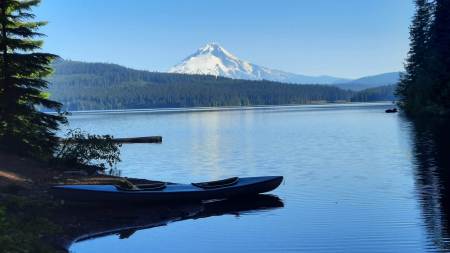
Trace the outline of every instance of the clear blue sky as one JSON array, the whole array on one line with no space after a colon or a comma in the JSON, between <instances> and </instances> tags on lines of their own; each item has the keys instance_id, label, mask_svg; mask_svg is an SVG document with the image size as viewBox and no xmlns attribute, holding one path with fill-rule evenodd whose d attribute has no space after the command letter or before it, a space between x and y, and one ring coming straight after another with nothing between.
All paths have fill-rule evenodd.
<instances>
[{"instance_id":1,"label":"clear blue sky","mask_svg":"<svg viewBox=\"0 0 450 253\"><path fill-rule=\"evenodd\" d=\"M149 1L137 0L43 0L40 6L35 10L39 19L50 22L43 30L48 35L44 49L68 59L75 60L116 63L138 69L165 71L208 42L217 42L240 58L263 66L301 74L316 75L325 74L343 77L355 77L386 72L403 70L403 62L409 47L408 30L414 8L411 0L191 0L153 0Z\"/></svg>"}]
</instances>

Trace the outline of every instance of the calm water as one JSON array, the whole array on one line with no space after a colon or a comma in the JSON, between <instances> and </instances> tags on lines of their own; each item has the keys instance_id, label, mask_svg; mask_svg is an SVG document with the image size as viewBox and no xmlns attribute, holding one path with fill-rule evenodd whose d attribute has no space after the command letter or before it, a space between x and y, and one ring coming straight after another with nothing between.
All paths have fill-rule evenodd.
<instances>
[{"instance_id":1,"label":"calm water","mask_svg":"<svg viewBox=\"0 0 450 253\"><path fill-rule=\"evenodd\" d=\"M397 114L387 114L383 112L388 105L374 104L369 105L336 105L262 108L250 110L204 111L133 111L129 112L76 114L70 118L71 127L78 127L96 134L112 134L117 137L156 135L163 135L163 144L135 144L122 146L122 163L118 166L124 176L149 178L175 182L185 182L209 180L235 176L284 175L286 181L272 193L284 201L284 206L265 210L249 210L238 213L225 211L209 217L172 222L167 225L135 231L125 240L114 234L73 244L71 250L76 253L93 252L231 252L446 252L450 250L449 225L448 215L449 211L449 128L442 126L447 132L424 125L411 123Z\"/></svg>"}]
</instances>

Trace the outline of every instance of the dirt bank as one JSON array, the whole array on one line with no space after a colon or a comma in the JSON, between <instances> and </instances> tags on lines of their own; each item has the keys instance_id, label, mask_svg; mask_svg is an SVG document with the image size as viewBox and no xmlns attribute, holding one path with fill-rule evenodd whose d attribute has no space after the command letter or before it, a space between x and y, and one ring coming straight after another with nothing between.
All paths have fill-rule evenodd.
<instances>
[{"instance_id":1,"label":"dirt bank","mask_svg":"<svg viewBox=\"0 0 450 253\"><path fill-rule=\"evenodd\" d=\"M242 212L258 210L264 210L283 207L283 202L277 197L270 195L261 195L255 196L250 199L239 199L210 202L136 205L119 203L118 205L97 203L92 204L80 203L62 203L52 198L48 191L51 185L62 182L76 182L82 180L97 180L91 176L82 175L78 172L67 172L60 168L53 168L45 164L25 158L0 153L0 228L4 234L0 233L0 242L9 242L9 244L2 244L0 248L8 248L7 252L68 252L71 245L75 242L115 234L121 238L127 238L133 235L135 231L168 224L172 222L190 219L196 219L229 214L238 215ZM97 174L95 177L108 178L116 178ZM144 182L148 180L140 179L131 179L131 181ZM2 218L5 214L2 210L6 210L6 220Z\"/></svg>"}]
</instances>

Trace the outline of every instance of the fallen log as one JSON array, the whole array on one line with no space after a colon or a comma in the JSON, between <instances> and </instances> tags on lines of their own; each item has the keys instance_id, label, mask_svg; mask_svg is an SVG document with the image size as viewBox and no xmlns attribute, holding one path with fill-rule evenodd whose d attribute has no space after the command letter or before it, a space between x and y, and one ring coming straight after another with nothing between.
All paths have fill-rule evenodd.
<instances>
[{"instance_id":1,"label":"fallen log","mask_svg":"<svg viewBox=\"0 0 450 253\"><path fill-rule=\"evenodd\" d=\"M141 143L162 143L162 136L148 136L144 137L139 137L119 138L113 138L112 141L116 143L126 144ZM72 142L76 142L80 143L83 142L88 141L87 139L83 139L75 140L73 139L69 141ZM60 138L59 141L62 142L66 141L66 139L62 138Z\"/></svg>"},{"instance_id":2,"label":"fallen log","mask_svg":"<svg viewBox=\"0 0 450 253\"><path fill-rule=\"evenodd\" d=\"M119 143L129 144L136 143L162 143L162 137L160 136L148 136L146 137L139 137L121 138L114 138L113 141Z\"/></svg>"}]
</instances>

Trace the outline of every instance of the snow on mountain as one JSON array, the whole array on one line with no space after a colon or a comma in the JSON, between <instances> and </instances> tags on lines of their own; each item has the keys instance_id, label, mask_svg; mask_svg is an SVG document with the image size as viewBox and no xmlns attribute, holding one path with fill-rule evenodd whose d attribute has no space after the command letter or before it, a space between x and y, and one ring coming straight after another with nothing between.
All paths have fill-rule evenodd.
<instances>
[{"instance_id":1,"label":"snow on mountain","mask_svg":"<svg viewBox=\"0 0 450 253\"><path fill-rule=\"evenodd\" d=\"M237 79L262 80L262 79L289 83L309 83L332 84L334 83L348 81L347 79L338 78L330 76L310 76L295 74L277 70L275 70L260 66L241 60L216 43L210 43L199 49L193 54L184 59L181 63L171 68L169 72L174 73L197 74L220 76Z\"/></svg>"}]
</instances>

